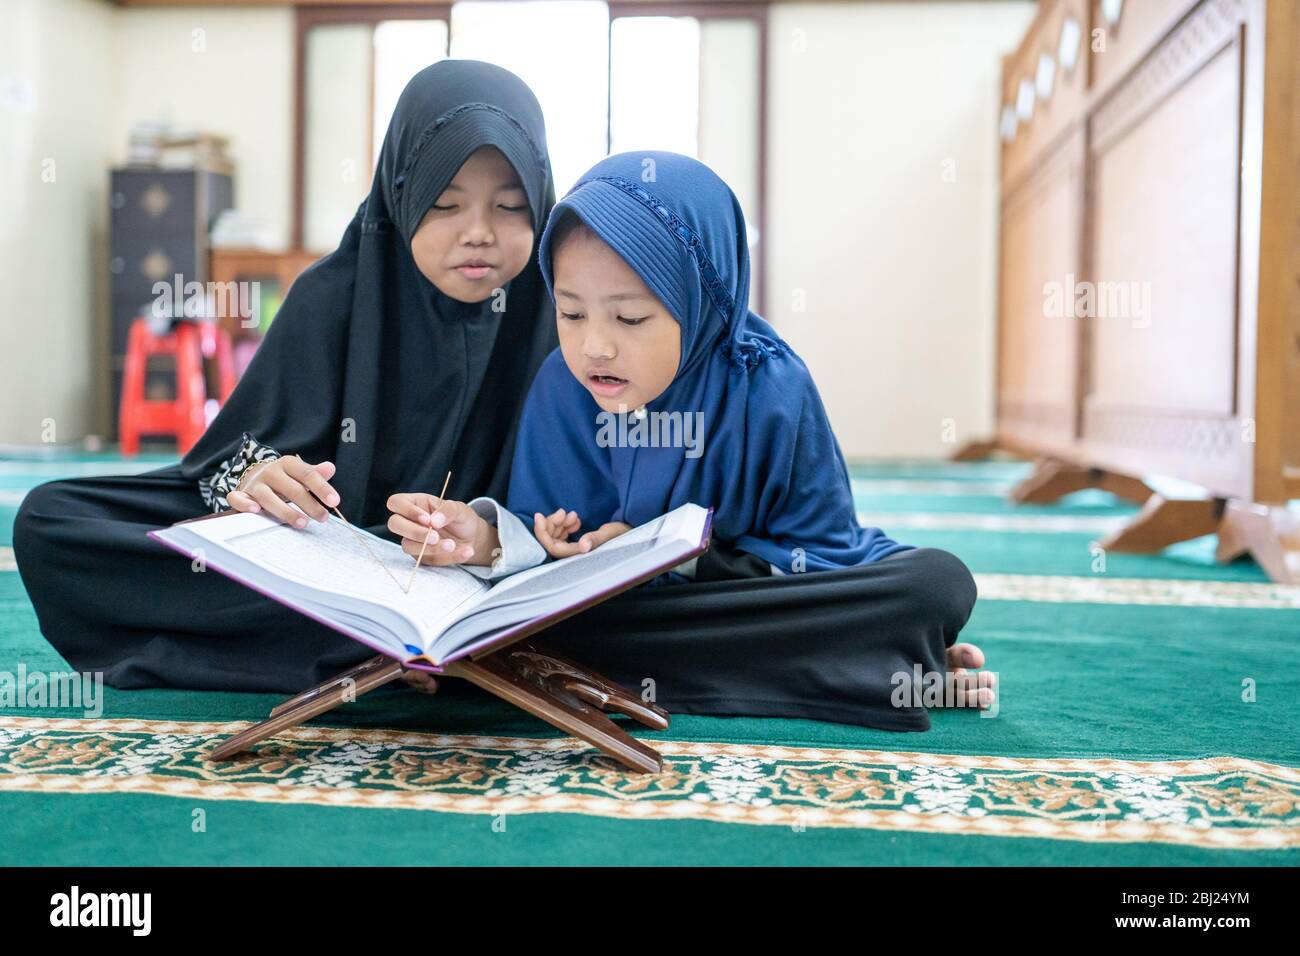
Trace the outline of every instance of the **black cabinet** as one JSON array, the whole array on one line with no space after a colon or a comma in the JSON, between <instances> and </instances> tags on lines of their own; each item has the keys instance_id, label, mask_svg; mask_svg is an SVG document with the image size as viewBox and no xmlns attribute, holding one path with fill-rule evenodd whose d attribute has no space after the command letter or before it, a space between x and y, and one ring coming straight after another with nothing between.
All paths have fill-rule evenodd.
<instances>
[{"instance_id":1,"label":"black cabinet","mask_svg":"<svg viewBox=\"0 0 1300 956\"><path fill-rule=\"evenodd\" d=\"M121 376L129 327L136 315L155 300L154 284L164 282L183 293L185 282L208 282L209 234L217 215L233 206L233 178L228 174L202 170L169 170L145 168L123 168L112 171L109 194L110 207L111 373L112 432L116 435Z\"/></svg>"}]
</instances>

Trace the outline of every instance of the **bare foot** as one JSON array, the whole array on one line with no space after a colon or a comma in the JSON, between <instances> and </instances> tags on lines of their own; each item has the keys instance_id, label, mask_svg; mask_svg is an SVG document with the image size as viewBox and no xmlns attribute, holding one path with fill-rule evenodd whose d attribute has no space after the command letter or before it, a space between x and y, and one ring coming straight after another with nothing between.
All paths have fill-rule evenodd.
<instances>
[{"instance_id":1,"label":"bare foot","mask_svg":"<svg viewBox=\"0 0 1300 956\"><path fill-rule=\"evenodd\" d=\"M438 681L432 674L416 669L407 669L402 672L402 681L417 692L428 694L436 694L438 687Z\"/></svg>"},{"instance_id":2,"label":"bare foot","mask_svg":"<svg viewBox=\"0 0 1300 956\"><path fill-rule=\"evenodd\" d=\"M947 664L950 672L954 677L953 683L958 707L977 706L981 709L990 709L996 701L997 676L993 672L976 670L985 664L985 655L975 644L959 643L947 649Z\"/></svg>"}]
</instances>

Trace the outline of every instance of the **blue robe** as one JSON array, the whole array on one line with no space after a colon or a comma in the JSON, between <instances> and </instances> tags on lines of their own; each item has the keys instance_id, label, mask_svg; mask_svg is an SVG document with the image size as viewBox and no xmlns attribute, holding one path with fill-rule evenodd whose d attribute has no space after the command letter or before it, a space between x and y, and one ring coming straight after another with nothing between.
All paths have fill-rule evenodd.
<instances>
[{"instance_id":1,"label":"blue robe","mask_svg":"<svg viewBox=\"0 0 1300 956\"><path fill-rule=\"evenodd\" d=\"M645 406L646 418L639 424L630 411L613 425L586 388L570 373L558 348L543 362L526 401L512 468L507 507L529 525L534 513L564 508L579 513L584 533L612 520L636 526L687 502L714 508L714 536L787 572L827 570L867 564L910 547L858 524L845 461L808 368L767 322L748 309L750 269L743 212L730 188L702 162L669 152L613 155L591 168L556 207L539 244L540 269L553 296L551 236L561 212L571 210L633 268L681 326L681 356L677 375L665 391ZM691 447L683 439L688 420L702 432L702 447ZM677 439L670 447L648 445L651 432ZM639 440L609 442L611 436L634 436L640 426ZM654 181L642 181L649 168Z\"/></svg>"}]
</instances>

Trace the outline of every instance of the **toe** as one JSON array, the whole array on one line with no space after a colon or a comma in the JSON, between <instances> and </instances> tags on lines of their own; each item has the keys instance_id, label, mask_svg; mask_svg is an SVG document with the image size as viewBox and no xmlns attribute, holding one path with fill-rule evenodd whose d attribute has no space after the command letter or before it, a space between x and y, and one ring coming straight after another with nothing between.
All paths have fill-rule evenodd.
<instances>
[{"instance_id":1,"label":"toe","mask_svg":"<svg viewBox=\"0 0 1300 956\"><path fill-rule=\"evenodd\" d=\"M950 667L963 667L978 668L984 666L985 658L981 650L975 645L967 643L958 643L949 648L947 654Z\"/></svg>"}]
</instances>

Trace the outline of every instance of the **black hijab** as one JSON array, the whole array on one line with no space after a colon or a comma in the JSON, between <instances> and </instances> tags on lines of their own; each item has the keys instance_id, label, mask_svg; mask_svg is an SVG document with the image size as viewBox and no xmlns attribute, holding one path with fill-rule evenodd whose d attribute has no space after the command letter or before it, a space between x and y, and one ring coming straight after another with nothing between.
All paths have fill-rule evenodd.
<instances>
[{"instance_id":1,"label":"black hijab","mask_svg":"<svg viewBox=\"0 0 1300 956\"><path fill-rule=\"evenodd\" d=\"M445 60L416 73L400 97L386 135L370 194L345 232L338 250L312 265L294 283L238 387L197 444L181 461L182 473L196 480L208 476L237 450L244 431L283 454L298 454L311 464L330 459L338 466L331 483L341 496L340 510L352 522L365 527L385 524L387 496L398 491L438 493L448 470L454 471L448 497L505 496L517 425L526 392L543 358L558 345L553 314L538 268L537 245L555 199L542 113L535 96L517 76L497 66L472 60ZM493 297L474 305L447 298L417 270L409 243L424 216L469 156L483 146L495 146L509 160L525 189L532 215L535 242L526 268L506 286L504 312L493 311Z\"/></svg>"}]
</instances>

